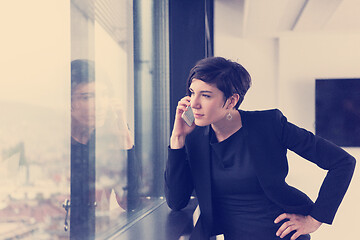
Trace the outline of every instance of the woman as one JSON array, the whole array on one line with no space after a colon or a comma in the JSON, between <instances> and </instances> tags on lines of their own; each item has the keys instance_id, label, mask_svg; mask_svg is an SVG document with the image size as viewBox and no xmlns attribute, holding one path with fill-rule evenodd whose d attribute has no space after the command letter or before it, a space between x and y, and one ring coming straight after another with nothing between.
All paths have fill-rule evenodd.
<instances>
[{"instance_id":1,"label":"woman","mask_svg":"<svg viewBox=\"0 0 360 240\"><path fill-rule=\"evenodd\" d=\"M174 210L185 208L194 190L197 197L201 213L190 239L209 239L212 235L223 234L226 240L310 239L309 233L316 231L322 223L331 223L350 182L355 166L355 159L339 147L311 133L288 122L279 110L257 111L252 112L237 110L252 82L249 73L239 64L220 57L213 57L200 60L191 71L187 83L188 95L180 100L177 107L174 125L170 141L168 160L165 172L165 192L168 205ZM287 149L291 150L328 171L315 204L302 192L286 184L285 179L288 172ZM181 117L190 105L196 120L189 127Z\"/></svg>"},{"instance_id":2,"label":"woman","mask_svg":"<svg viewBox=\"0 0 360 240\"><path fill-rule=\"evenodd\" d=\"M140 178L140 165L135 157L134 144L121 107L118 102L109 98L109 87L101 81L95 81L95 65L93 61L82 59L71 61L71 213L70 217L71 239L94 239L95 230L100 231L109 227L109 220L110 213L120 213L126 210L132 210L136 208L138 200L138 190ZM113 198L111 196L115 197L118 207L111 209L110 202ZM95 215L97 224L95 228Z\"/></svg>"}]
</instances>

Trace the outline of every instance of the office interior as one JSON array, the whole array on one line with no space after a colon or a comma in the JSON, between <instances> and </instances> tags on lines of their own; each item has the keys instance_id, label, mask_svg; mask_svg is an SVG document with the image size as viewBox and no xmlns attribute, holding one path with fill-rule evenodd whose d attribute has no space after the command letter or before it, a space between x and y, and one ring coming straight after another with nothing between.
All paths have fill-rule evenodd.
<instances>
[{"instance_id":1,"label":"office interior","mask_svg":"<svg viewBox=\"0 0 360 240\"><path fill-rule=\"evenodd\" d=\"M89 232L86 239L163 239L170 240L187 239L197 216L196 197L183 212L172 212L166 205L163 190L163 173L167 156L167 151L177 103L186 93L185 85L189 70L200 58L220 56L240 62L252 76L253 84L240 108L244 110L258 110L278 108L295 124L316 133L317 129L317 80L351 81L357 85L347 90L349 95L358 95L360 76L360 2L356 0L160 0L21 0L1 2L0 13L1 38L0 43L1 82L0 93L0 213L0 239L77 239L82 229L71 228L71 202L82 193L71 190L75 175L83 176L84 172L93 174L92 182L83 179L79 186L86 186L93 195L92 200L83 203L88 206L92 224L84 228ZM356 239L360 206L360 178L356 168L352 182L332 225L323 224L319 230L312 234L312 239ZM106 109L101 116L95 115L89 138L93 139L93 145L88 146L94 161L85 169L72 166L75 134L73 114L78 100L83 102L87 116L97 113L106 105ZM308 194L314 201L326 172L288 151L290 171L286 180ZM74 61L79 61L86 65L86 74L93 77L92 94L77 98L73 87ZM360 137L360 105L354 105L352 122L342 123ZM359 160L360 144L356 139L340 146ZM332 119L337 112L327 111L324 119Z\"/></svg>"}]
</instances>

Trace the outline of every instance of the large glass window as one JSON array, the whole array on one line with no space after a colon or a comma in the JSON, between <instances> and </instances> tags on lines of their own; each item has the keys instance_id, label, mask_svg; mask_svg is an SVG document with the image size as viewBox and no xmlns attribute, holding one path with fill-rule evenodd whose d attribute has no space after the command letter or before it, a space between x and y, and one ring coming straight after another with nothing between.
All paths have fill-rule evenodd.
<instances>
[{"instance_id":1,"label":"large glass window","mask_svg":"<svg viewBox=\"0 0 360 240\"><path fill-rule=\"evenodd\" d=\"M70 1L42 0L26 1L3 1L0 8L0 29L2 37L0 43L0 63L1 67L0 108L2 112L0 119L0 239L6 239L25 238L33 235L35 239L68 239L68 233L64 231L64 211L61 205L64 200L69 198L70 190L70 87L70 30Z\"/></svg>"},{"instance_id":2,"label":"large glass window","mask_svg":"<svg viewBox=\"0 0 360 240\"><path fill-rule=\"evenodd\" d=\"M167 51L166 1L98 0L38 0L30 1L22 0L13 3L9 1L0 7L0 28L4 37L0 43L1 53L0 57L1 69L0 107L3 112L0 123L0 239L19 239L23 238L44 239L106 239L126 229L130 222L135 221L162 202L162 173L169 131Z\"/></svg>"}]
</instances>

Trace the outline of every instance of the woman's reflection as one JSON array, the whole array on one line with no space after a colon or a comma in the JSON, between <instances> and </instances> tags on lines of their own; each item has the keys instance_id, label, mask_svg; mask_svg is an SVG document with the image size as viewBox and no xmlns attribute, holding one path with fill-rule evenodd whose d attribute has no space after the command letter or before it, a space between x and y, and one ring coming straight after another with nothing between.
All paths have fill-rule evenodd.
<instances>
[{"instance_id":1,"label":"woman's reflection","mask_svg":"<svg viewBox=\"0 0 360 240\"><path fill-rule=\"evenodd\" d=\"M102 80L95 81L95 71L94 62L87 60L73 60L71 66L71 184L71 202L70 233L71 239L93 239L96 232L104 231L109 227L111 215L118 216L127 210L132 210L136 207L140 173L138 164L134 155L134 144L124 116L123 110L119 101L110 98L110 87Z\"/></svg>"}]
</instances>

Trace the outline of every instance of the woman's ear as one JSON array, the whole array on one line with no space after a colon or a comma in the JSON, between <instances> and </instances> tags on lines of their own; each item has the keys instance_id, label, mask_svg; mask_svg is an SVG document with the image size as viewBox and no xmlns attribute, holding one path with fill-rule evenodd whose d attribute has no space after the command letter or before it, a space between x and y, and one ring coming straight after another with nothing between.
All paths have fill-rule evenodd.
<instances>
[{"instance_id":1,"label":"woman's ear","mask_svg":"<svg viewBox=\"0 0 360 240\"><path fill-rule=\"evenodd\" d=\"M240 98L239 94L236 93L234 94L230 97L229 97L227 101L228 101L228 104L227 109L231 108L229 109L231 109L235 107Z\"/></svg>"}]
</instances>

